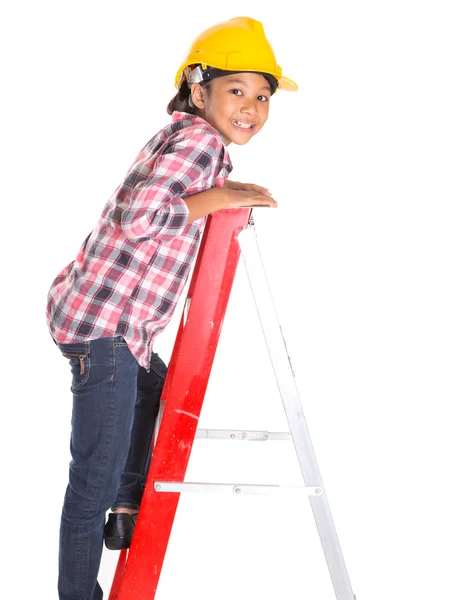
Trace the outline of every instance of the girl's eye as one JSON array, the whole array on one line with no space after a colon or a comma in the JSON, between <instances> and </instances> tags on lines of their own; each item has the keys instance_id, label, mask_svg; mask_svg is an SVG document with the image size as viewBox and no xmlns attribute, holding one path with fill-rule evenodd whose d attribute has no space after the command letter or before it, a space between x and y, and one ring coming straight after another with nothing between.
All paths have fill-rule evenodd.
<instances>
[{"instance_id":1,"label":"girl's eye","mask_svg":"<svg viewBox=\"0 0 453 600\"><path fill-rule=\"evenodd\" d=\"M238 89L232 89L229 91L233 94L238 96L243 95L242 91ZM265 95L261 95L257 97L260 102L266 102L268 101L268 97Z\"/></svg>"}]
</instances>

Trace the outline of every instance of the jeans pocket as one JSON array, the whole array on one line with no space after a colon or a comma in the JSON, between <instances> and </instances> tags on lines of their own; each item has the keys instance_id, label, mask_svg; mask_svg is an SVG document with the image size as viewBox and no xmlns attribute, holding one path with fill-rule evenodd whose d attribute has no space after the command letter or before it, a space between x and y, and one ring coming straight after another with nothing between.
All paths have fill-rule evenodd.
<instances>
[{"instance_id":1,"label":"jeans pocket","mask_svg":"<svg viewBox=\"0 0 453 600\"><path fill-rule=\"evenodd\" d=\"M72 376L72 383L71 388L74 390L79 388L86 384L88 380L90 371L90 355L88 351L80 352L70 352L65 350L61 350L63 356L69 360Z\"/></svg>"}]
</instances>

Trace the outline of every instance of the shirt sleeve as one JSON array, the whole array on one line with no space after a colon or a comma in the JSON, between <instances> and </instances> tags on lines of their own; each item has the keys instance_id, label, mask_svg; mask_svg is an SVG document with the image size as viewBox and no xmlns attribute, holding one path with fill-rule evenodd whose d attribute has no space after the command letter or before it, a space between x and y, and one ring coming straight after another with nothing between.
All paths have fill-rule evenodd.
<instances>
[{"instance_id":1,"label":"shirt sleeve","mask_svg":"<svg viewBox=\"0 0 453 600\"><path fill-rule=\"evenodd\" d=\"M182 233L188 222L189 210L183 197L206 190L213 186L214 164L218 164L219 155L222 150L222 144L216 136L209 132L194 133L174 143L169 150L156 158L149 176L137 184L131 192L128 204L121 217L121 224L124 234L132 241L137 242L152 238L167 241Z\"/></svg>"}]
</instances>

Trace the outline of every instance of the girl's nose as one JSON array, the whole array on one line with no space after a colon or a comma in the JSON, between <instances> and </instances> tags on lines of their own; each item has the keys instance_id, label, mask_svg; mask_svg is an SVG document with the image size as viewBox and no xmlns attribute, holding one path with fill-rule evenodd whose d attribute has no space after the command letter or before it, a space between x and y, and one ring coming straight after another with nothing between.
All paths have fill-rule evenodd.
<instances>
[{"instance_id":1,"label":"girl's nose","mask_svg":"<svg viewBox=\"0 0 453 600\"><path fill-rule=\"evenodd\" d=\"M242 106L241 111L247 114L257 114L257 109L256 104L254 101L248 100L250 101L244 101Z\"/></svg>"}]
</instances>

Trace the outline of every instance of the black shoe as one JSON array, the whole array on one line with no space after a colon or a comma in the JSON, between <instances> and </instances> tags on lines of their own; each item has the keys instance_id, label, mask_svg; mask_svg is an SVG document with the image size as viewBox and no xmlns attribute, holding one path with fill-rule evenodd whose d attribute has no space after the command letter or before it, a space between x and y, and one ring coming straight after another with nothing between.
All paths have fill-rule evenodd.
<instances>
[{"instance_id":1,"label":"black shoe","mask_svg":"<svg viewBox=\"0 0 453 600\"><path fill-rule=\"evenodd\" d=\"M106 547L111 550L119 550L129 548L131 544L138 513L132 515L125 513L112 513L109 514L108 520L104 528L104 539Z\"/></svg>"}]
</instances>

